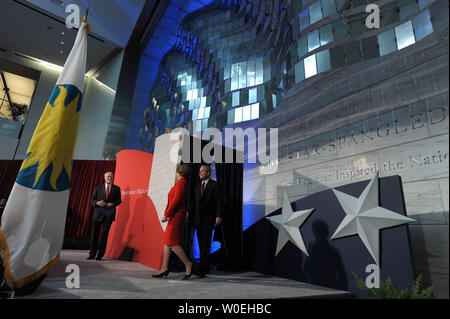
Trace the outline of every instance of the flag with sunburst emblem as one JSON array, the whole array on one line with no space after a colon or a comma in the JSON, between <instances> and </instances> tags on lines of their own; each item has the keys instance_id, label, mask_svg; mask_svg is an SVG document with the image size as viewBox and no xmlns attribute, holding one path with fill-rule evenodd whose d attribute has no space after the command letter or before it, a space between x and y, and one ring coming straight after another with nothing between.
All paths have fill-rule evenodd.
<instances>
[{"instance_id":1,"label":"flag with sunburst emblem","mask_svg":"<svg viewBox=\"0 0 450 319\"><path fill-rule=\"evenodd\" d=\"M81 108L82 95L86 65L88 26L84 17L72 49L36 128L5 209L1 222L0 235L0 251L2 257L6 282L11 289L17 289L39 278L57 262L63 243L66 214L69 196L72 162L76 139Z\"/></svg>"}]
</instances>

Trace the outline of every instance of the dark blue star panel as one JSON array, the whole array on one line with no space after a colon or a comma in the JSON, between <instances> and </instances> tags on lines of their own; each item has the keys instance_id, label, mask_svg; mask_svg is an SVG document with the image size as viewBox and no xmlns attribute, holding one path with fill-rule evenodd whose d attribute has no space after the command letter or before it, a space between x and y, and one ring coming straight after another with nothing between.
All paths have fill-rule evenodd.
<instances>
[{"instance_id":1,"label":"dark blue star panel","mask_svg":"<svg viewBox=\"0 0 450 319\"><path fill-rule=\"evenodd\" d=\"M309 196L291 203L294 211L304 210L315 208L315 210L299 229L310 257L301 252L290 240L275 257L278 234L277 230L265 217L244 231L244 244L245 254L251 265L252 270L262 273L282 277L326 287L349 291L361 296L362 292L358 287L352 272L364 280L371 273L366 273L366 266L376 263L358 235L331 240L332 236L346 215L332 190L330 189ZM380 279L384 281L390 276L399 289L412 287L415 277L413 266L409 232L407 224L380 230ZM379 179L379 206L399 214L406 215L406 211L401 180L400 176L392 176ZM358 198L370 180L337 187L335 189ZM281 214L281 208L268 215L271 216Z\"/></svg>"}]
</instances>

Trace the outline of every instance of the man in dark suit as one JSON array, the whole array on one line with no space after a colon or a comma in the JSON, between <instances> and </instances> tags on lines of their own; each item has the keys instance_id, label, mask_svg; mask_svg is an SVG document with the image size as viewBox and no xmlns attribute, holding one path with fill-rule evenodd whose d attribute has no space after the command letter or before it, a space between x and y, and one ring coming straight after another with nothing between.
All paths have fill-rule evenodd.
<instances>
[{"instance_id":1,"label":"man in dark suit","mask_svg":"<svg viewBox=\"0 0 450 319\"><path fill-rule=\"evenodd\" d=\"M210 270L209 257L211 247L212 233L214 227L222 223L222 204L220 187L218 183L210 178L211 172L211 167L207 165L201 165L199 173L201 183L197 184L194 190L194 197L190 202L188 214L191 225L193 225L197 231L197 235L200 251L200 263L198 267L194 272L197 276L204 277Z\"/></svg>"},{"instance_id":2,"label":"man in dark suit","mask_svg":"<svg viewBox=\"0 0 450 319\"><path fill-rule=\"evenodd\" d=\"M121 191L119 186L113 184L113 178L114 176L112 172L107 172L104 176L105 180L105 184L97 186L94 191L91 198L90 203L95 208L93 218L93 228L91 242L91 248L88 259L92 259L101 260L105 252L109 231L112 223L115 219L115 215L116 207L121 204ZM98 238L100 234L100 227L101 229L100 244L98 244Z\"/></svg>"}]
</instances>

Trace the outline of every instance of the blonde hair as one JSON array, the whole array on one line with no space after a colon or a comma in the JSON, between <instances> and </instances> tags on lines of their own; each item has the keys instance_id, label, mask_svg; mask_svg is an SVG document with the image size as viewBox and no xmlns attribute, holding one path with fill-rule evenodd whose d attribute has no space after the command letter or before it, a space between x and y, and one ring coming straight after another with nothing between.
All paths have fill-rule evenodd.
<instances>
[{"instance_id":1,"label":"blonde hair","mask_svg":"<svg viewBox=\"0 0 450 319\"><path fill-rule=\"evenodd\" d=\"M182 177L187 178L190 176L190 166L187 164L178 164L176 169L176 173L180 174Z\"/></svg>"}]
</instances>

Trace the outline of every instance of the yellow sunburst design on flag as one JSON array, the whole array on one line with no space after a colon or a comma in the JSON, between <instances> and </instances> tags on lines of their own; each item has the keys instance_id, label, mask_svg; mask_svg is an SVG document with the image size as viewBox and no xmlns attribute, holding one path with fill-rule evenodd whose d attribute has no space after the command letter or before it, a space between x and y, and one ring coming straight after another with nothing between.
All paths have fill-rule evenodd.
<instances>
[{"instance_id":1,"label":"yellow sunburst design on flag","mask_svg":"<svg viewBox=\"0 0 450 319\"><path fill-rule=\"evenodd\" d=\"M51 101L48 102L42 115L29 146L26 157L22 164L20 171L22 171L37 165L37 169L35 172L34 181L28 180L33 185L25 185L35 188L43 173L51 166L51 173L46 184L49 182L50 186L56 191L58 190L57 181L64 169L70 180L72 166L72 162L75 145L80 114L79 109L79 102L81 98L81 93L74 86L59 85L55 90L59 89L59 93L52 105ZM72 91L76 89L77 93L72 100L66 101L68 94L68 89ZM70 92L69 97L73 96L73 92Z\"/></svg>"}]
</instances>

